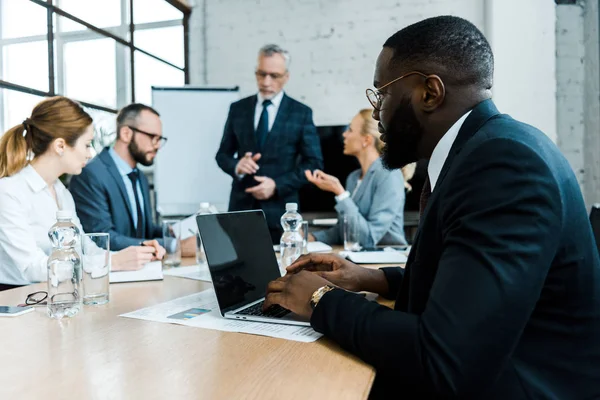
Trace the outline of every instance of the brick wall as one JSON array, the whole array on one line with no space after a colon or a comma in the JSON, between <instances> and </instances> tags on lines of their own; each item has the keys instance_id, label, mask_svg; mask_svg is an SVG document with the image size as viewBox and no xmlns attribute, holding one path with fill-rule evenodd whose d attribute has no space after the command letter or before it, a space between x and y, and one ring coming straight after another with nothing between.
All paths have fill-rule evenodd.
<instances>
[{"instance_id":1,"label":"brick wall","mask_svg":"<svg viewBox=\"0 0 600 400\"><path fill-rule=\"evenodd\" d=\"M346 124L360 108L369 106L363 91L372 84L374 63L384 41L393 33L405 26L427 17L445 14L457 15L468 19L483 29L483 0L249 0L197 0L192 15L190 49L191 60L207 67L193 66L191 72L191 84L239 85L243 96L256 93L254 73L258 48L271 41L289 50L292 58L289 81L286 88L288 94L312 107L316 125ZM206 30L206 48L200 36L203 26Z\"/></svg>"}]
</instances>

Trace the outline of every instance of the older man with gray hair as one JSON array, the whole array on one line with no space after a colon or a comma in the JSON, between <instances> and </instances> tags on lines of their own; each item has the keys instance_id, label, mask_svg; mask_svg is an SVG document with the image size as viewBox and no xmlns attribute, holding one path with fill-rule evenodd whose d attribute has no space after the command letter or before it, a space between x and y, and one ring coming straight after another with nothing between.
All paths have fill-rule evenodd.
<instances>
[{"instance_id":1,"label":"older man with gray hair","mask_svg":"<svg viewBox=\"0 0 600 400\"><path fill-rule=\"evenodd\" d=\"M298 202L298 189L307 182L303 170L321 169L323 163L319 139L312 118L312 109L286 95L283 89L289 78L290 55L287 51L276 45L270 44L260 48L255 74L259 93L240 100L231 105L221 144L216 156L216 160L221 169L233 177L229 207L230 211L260 209L264 211L273 241L277 244L281 234L280 217L285 211L285 202Z\"/></svg>"}]
</instances>

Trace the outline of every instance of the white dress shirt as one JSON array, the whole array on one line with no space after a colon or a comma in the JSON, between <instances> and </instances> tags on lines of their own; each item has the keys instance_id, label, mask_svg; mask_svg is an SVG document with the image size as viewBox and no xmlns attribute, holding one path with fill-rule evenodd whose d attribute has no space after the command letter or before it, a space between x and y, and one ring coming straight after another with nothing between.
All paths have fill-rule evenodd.
<instances>
[{"instance_id":1,"label":"white dress shirt","mask_svg":"<svg viewBox=\"0 0 600 400\"><path fill-rule=\"evenodd\" d=\"M433 151L428 166L428 174L432 193L434 189L444 164L447 158L453 144L464 122L471 112L470 110L459 119L451 127L440 140Z\"/></svg>"},{"instance_id":2,"label":"white dress shirt","mask_svg":"<svg viewBox=\"0 0 600 400\"><path fill-rule=\"evenodd\" d=\"M83 229L77 216L74 202L70 193L58 179L53 186L56 193L58 204L54 200L47 184L32 166L29 165L13 176L0 179L0 283L12 285L24 285L47 280L47 260L52 248L48 233L49 229L56 221L56 212L60 209L72 212L72 220L79 228L83 235Z\"/></svg>"},{"instance_id":3,"label":"white dress shirt","mask_svg":"<svg viewBox=\"0 0 600 400\"><path fill-rule=\"evenodd\" d=\"M267 106L268 120L269 118L268 131L270 132L273 126L275 120L284 94L282 89L278 94L271 99L272 104ZM263 108L263 103L264 99L259 92L257 96L257 101L255 109L254 122L254 126L255 132L257 128Z\"/></svg>"}]
</instances>

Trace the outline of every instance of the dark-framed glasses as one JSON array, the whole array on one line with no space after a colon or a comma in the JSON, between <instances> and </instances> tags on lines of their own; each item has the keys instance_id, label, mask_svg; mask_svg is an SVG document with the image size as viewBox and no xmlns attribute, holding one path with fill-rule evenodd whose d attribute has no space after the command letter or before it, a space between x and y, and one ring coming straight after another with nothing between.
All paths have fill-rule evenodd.
<instances>
[{"instance_id":1,"label":"dark-framed glasses","mask_svg":"<svg viewBox=\"0 0 600 400\"><path fill-rule=\"evenodd\" d=\"M27 295L26 299L24 304L19 304L20 307L36 305L43 305L47 304L48 293L45 291L37 291L39 292L34 292Z\"/></svg>"},{"instance_id":2,"label":"dark-framed glasses","mask_svg":"<svg viewBox=\"0 0 600 400\"><path fill-rule=\"evenodd\" d=\"M159 145L159 148L160 147L164 146L167 142L167 138L161 135L156 134L147 132L139 129L135 127L127 125L127 127L131 129L132 131L141 133L150 137L153 145Z\"/></svg>"},{"instance_id":3,"label":"dark-framed glasses","mask_svg":"<svg viewBox=\"0 0 600 400\"><path fill-rule=\"evenodd\" d=\"M416 71L411 71L383 85L378 88L372 89L370 88L366 89L366 95L368 100L375 110L379 111L381 110L382 96L381 90L390 85L402 79L411 75L419 75L426 78L436 76L434 75L427 75L423 73Z\"/></svg>"},{"instance_id":4,"label":"dark-framed glasses","mask_svg":"<svg viewBox=\"0 0 600 400\"><path fill-rule=\"evenodd\" d=\"M269 73L264 71L258 70L255 73L256 77L262 80L266 78L267 76L274 80L278 80L283 78L285 76L285 72L284 74L278 73Z\"/></svg>"}]
</instances>

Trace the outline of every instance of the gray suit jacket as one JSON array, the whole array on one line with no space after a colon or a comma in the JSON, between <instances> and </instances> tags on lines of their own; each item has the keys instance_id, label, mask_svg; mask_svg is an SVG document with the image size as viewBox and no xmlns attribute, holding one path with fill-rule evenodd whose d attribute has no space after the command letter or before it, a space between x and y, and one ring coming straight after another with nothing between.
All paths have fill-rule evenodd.
<instances>
[{"instance_id":1,"label":"gray suit jacket","mask_svg":"<svg viewBox=\"0 0 600 400\"><path fill-rule=\"evenodd\" d=\"M327 230L314 232L313 234L317 240L330 244L343 244L343 216L348 215L359 215L360 244L364 247L372 247L378 245L401 245L406 244L404 232L403 219L405 195L404 188L404 179L401 170L389 171L383 167L381 160L377 159L369 168L358 189L356 187L361 173L360 169L353 171L346 180L346 189L355 195L338 202L335 208L338 214L338 223Z\"/></svg>"}]
</instances>

